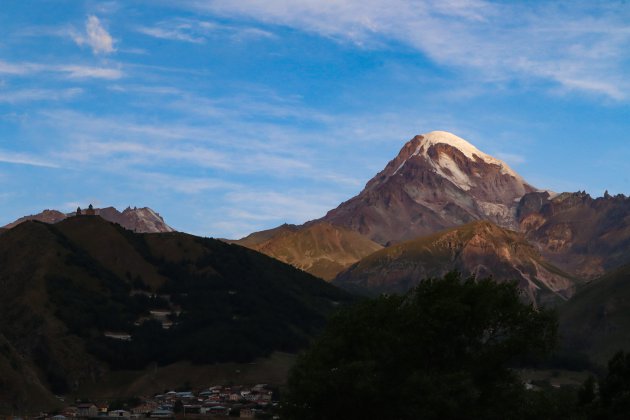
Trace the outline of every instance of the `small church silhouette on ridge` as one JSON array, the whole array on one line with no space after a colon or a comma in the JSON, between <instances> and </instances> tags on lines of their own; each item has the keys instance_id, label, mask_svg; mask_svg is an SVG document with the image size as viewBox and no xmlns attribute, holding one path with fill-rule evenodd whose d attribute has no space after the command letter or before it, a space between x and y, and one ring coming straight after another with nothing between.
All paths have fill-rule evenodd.
<instances>
[{"instance_id":1,"label":"small church silhouette on ridge","mask_svg":"<svg viewBox=\"0 0 630 420\"><path fill-rule=\"evenodd\" d=\"M76 212L76 216L83 216L81 215L90 216L95 216L96 214L96 212L91 203L87 208L84 213L80 207L78 207Z\"/></svg>"}]
</instances>

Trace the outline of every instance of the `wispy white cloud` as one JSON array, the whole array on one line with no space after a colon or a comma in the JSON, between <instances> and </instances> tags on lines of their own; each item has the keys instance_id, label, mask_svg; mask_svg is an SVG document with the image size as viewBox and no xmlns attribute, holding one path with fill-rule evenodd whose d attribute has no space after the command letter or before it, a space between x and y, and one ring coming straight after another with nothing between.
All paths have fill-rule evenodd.
<instances>
[{"instance_id":1,"label":"wispy white cloud","mask_svg":"<svg viewBox=\"0 0 630 420\"><path fill-rule=\"evenodd\" d=\"M97 79L116 80L123 77L123 73L120 69L95 67L76 65L63 65L52 68L60 72L65 73L69 78L82 79L96 78Z\"/></svg>"},{"instance_id":2,"label":"wispy white cloud","mask_svg":"<svg viewBox=\"0 0 630 420\"><path fill-rule=\"evenodd\" d=\"M141 33L155 38L196 43L200 44L205 42L205 38L198 36L194 36L189 33L185 32L182 27L173 28L155 27L140 27L136 30Z\"/></svg>"},{"instance_id":3,"label":"wispy white cloud","mask_svg":"<svg viewBox=\"0 0 630 420\"><path fill-rule=\"evenodd\" d=\"M169 190L184 194L195 195L209 191L236 189L240 187L240 185L220 179L207 177L189 177L153 172L135 172L130 175L135 183L141 184L143 190L161 190L159 191Z\"/></svg>"},{"instance_id":4,"label":"wispy white cloud","mask_svg":"<svg viewBox=\"0 0 630 420\"><path fill-rule=\"evenodd\" d=\"M138 32L155 38L201 44L205 43L212 37L221 36L228 37L233 40L242 41L249 39L271 38L275 38L274 34L270 32L256 27L228 25L210 21L206 21L191 19L178 18L158 22L152 26L141 26L137 28Z\"/></svg>"},{"instance_id":5,"label":"wispy white cloud","mask_svg":"<svg viewBox=\"0 0 630 420\"><path fill-rule=\"evenodd\" d=\"M349 0L341 2L314 0L293 1L289 0L245 0L234 2L215 0L187 0L179 3L195 9L225 16L287 26L354 43L363 47L379 47L389 40L407 44L440 64L474 71L480 81L522 80L526 81L551 81L569 91L577 91L595 93L617 100L630 98L630 84L625 76L625 64L630 58L630 30L627 25L630 11L623 3L608 3L577 1L568 4L560 2L498 2L481 0Z\"/></svg>"},{"instance_id":6,"label":"wispy white cloud","mask_svg":"<svg viewBox=\"0 0 630 420\"><path fill-rule=\"evenodd\" d=\"M22 153L18 153L0 150L0 162L12 164L34 166L52 168L57 168L61 167L56 163L39 157L28 154Z\"/></svg>"},{"instance_id":7,"label":"wispy white cloud","mask_svg":"<svg viewBox=\"0 0 630 420\"><path fill-rule=\"evenodd\" d=\"M122 118L86 115L75 111L42 111L39 123L59 133L64 139L72 139L53 155L63 161L77 165L87 165L107 159L109 167L121 168L137 166L176 165L188 165L194 169L208 168L236 173L265 173L270 176L285 176L290 173L299 176L312 176L313 167L305 158L309 153L296 145L292 146L285 143L284 138L261 140L256 136L245 141L241 136L242 131L219 126L212 120L201 126L176 123L137 122ZM238 124L232 117L229 124Z\"/></svg>"},{"instance_id":8,"label":"wispy white cloud","mask_svg":"<svg viewBox=\"0 0 630 420\"><path fill-rule=\"evenodd\" d=\"M231 169L232 167L223 153L208 148L171 145L162 145L158 146L140 143L110 141L106 142L85 140L81 142L75 142L64 151L55 154L59 157L69 161L87 163L106 159L110 161L116 159L125 164L150 164L154 165L159 162L168 162L172 165L178 162L192 164L199 168Z\"/></svg>"},{"instance_id":9,"label":"wispy white cloud","mask_svg":"<svg viewBox=\"0 0 630 420\"><path fill-rule=\"evenodd\" d=\"M113 38L103 26L98 18L98 17L91 15L87 18L85 25L85 33L77 33L73 34L73 39L79 46L86 45L90 47L94 54L109 54L115 51Z\"/></svg>"},{"instance_id":10,"label":"wispy white cloud","mask_svg":"<svg viewBox=\"0 0 630 420\"><path fill-rule=\"evenodd\" d=\"M4 91L0 90L0 103L6 103L13 104L40 101L63 101L72 99L82 94L84 89L78 88L69 88L67 89L24 89L8 91Z\"/></svg>"},{"instance_id":11,"label":"wispy white cloud","mask_svg":"<svg viewBox=\"0 0 630 420\"><path fill-rule=\"evenodd\" d=\"M30 62L9 62L0 60L0 74L22 76L43 73L55 73L62 74L65 78L84 79L97 79L116 80L122 78L124 75L123 71L117 68L107 67L100 67L72 64L45 64Z\"/></svg>"},{"instance_id":12,"label":"wispy white cloud","mask_svg":"<svg viewBox=\"0 0 630 420\"><path fill-rule=\"evenodd\" d=\"M13 75L24 75L38 71L40 67L39 65L32 63L13 63L1 60L0 61L0 74Z\"/></svg>"}]
</instances>

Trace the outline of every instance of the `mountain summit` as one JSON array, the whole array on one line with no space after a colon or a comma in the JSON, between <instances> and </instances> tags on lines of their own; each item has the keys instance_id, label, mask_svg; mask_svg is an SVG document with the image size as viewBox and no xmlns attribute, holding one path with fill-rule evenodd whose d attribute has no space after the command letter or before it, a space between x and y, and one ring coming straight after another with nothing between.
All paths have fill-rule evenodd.
<instances>
[{"instance_id":1,"label":"mountain summit","mask_svg":"<svg viewBox=\"0 0 630 420\"><path fill-rule=\"evenodd\" d=\"M417 136L406 144L399 154L396 160L404 159L401 164L397 167L393 174L394 176L413 157L419 155L429 159L436 171L464 190L470 190L474 183L452 158L442 147L447 146L458 151L465 156L468 160L476 162L483 162L487 164L498 166L501 173L509 175L517 179L522 180L520 176L516 173L503 162L482 152L465 140L451 133L443 131L434 131L423 135ZM437 153L429 153L430 150L436 150ZM409 153L411 148L413 153Z\"/></svg>"},{"instance_id":2,"label":"mountain summit","mask_svg":"<svg viewBox=\"0 0 630 420\"><path fill-rule=\"evenodd\" d=\"M404 145L399 153L384 169L368 182L361 193L328 213L322 220L354 230L383 245L398 242L477 220L488 220L506 228L517 228L516 211L518 201L524 194L537 191L505 163L482 152L465 140L451 133L439 131L416 136Z\"/></svg>"}]
</instances>

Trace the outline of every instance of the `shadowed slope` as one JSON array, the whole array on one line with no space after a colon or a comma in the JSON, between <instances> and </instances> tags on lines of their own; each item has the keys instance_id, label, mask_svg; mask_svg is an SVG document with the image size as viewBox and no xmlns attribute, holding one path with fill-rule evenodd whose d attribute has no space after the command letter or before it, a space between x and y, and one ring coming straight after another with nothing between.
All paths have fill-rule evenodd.
<instances>
[{"instance_id":1,"label":"shadowed slope","mask_svg":"<svg viewBox=\"0 0 630 420\"><path fill-rule=\"evenodd\" d=\"M561 335L565 346L574 352L584 353L603 366L618 350L630 350L630 266L625 266L590 283L577 292L574 297L560 308L559 318Z\"/></svg>"},{"instance_id":2,"label":"shadowed slope","mask_svg":"<svg viewBox=\"0 0 630 420\"><path fill-rule=\"evenodd\" d=\"M179 233L137 234L97 217L74 217L53 225L29 221L3 233L0 242L0 336L6 337L10 347L23 356L25 369L33 372L39 387L57 393L64 393L95 382L112 367L139 369L152 362L167 364L185 360L200 363L247 361L267 355L274 351L295 351L307 344L311 336L323 326L328 313L352 299L348 294L308 274L261 254L239 246ZM8 392L17 395L25 391L21 381L12 381ZM131 341L117 340L105 336L112 332L129 335ZM0 370L5 365L0 352ZM157 319L156 310L165 314Z\"/></svg>"}]
</instances>

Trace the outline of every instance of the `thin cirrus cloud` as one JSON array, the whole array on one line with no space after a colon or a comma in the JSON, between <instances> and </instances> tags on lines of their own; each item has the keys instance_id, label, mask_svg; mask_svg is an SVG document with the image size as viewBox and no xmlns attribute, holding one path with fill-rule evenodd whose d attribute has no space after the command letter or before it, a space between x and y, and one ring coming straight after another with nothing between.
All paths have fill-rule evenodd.
<instances>
[{"instance_id":1,"label":"thin cirrus cloud","mask_svg":"<svg viewBox=\"0 0 630 420\"><path fill-rule=\"evenodd\" d=\"M139 166L149 167L167 162L174 164L178 162L197 169L209 168L219 170L242 173L263 172L280 175L297 171L308 171L312 166L300 158L304 151L300 149L291 150L280 138L280 144L266 144L262 152L260 142L252 141L240 145L226 132L218 132L219 128L212 124L207 126L191 127L175 124L168 125L145 122L128 121L118 118L87 115L73 111L47 111L40 113L39 123L48 131L59 133L59 137L73 140L55 152L55 156L65 162L82 165L107 160L110 166L120 167Z\"/></svg>"},{"instance_id":2,"label":"thin cirrus cloud","mask_svg":"<svg viewBox=\"0 0 630 420\"><path fill-rule=\"evenodd\" d=\"M29 154L22 153L18 153L0 150L0 162L19 165L23 165L40 167L47 168L61 168L58 164L44 159L37 156L33 156Z\"/></svg>"},{"instance_id":3,"label":"thin cirrus cloud","mask_svg":"<svg viewBox=\"0 0 630 420\"><path fill-rule=\"evenodd\" d=\"M141 143L121 142L112 142L86 141L79 144L75 144L63 152L58 153L58 156L67 160L76 162L91 163L104 159L108 159L111 165L115 165L117 159L120 163L133 164L155 165L156 162L168 162L172 164L178 161L189 164L193 164L199 168L231 169L232 167L223 153L201 147L164 146L158 147Z\"/></svg>"},{"instance_id":4,"label":"thin cirrus cloud","mask_svg":"<svg viewBox=\"0 0 630 420\"><path fill-rule=\"evenodd\" d=\"M69 88L67 89L25 89L9 91L4 91L0 90L0 103L15 104L39 101L61 101L70 100L79 96L85 91L80 88Z\"/></svg>"},{"instance_id":5,"label":"thin cirrus cloud","mask_svg":"<svg viewBox=\"0 0 630 420\"><path fill-rule=\"evenodd\" d=\"M212 37L221 36L225 36L234 40L238 40L262 38L275 38L274 34L268 31L254 27L225 25L215 22L181 18L177 18L158 22L151 26L141 26L137 27L137 32L155 38L199 44L205 43Z\"/></svg>"},{"instance_id":6,"label":"thin cirrus cloud","mask_svg":"<svg viewBox=\"0 0 630 420\"><path fill-rule=\"evenodd\" d=\"M95 79L116 80L122 78L124 75L123 71L117 68L107 67L101 67L71 64L43 64L31 62L9 62L0 60L0 75L3 74L13 76L26 76L44 73L60 74L69 79Z\"/></svg>"},{"instance_id":7,"label":"thin cirrus cloud","mask_svg":"<svg viewBox=\"0 0 630 420\"><path fill-rule=\"evenodd\" d=\"M89 46L94 54L110 54L115 52L114 41L112 37L109 33L103 26L99 18L91 14L87 19L85 25L85 33L76 33L72 35L75 42L80 46L86 45Z\"/></svg>"},{"instance_id":8,"label":"thin cirrus cloud","mask_svg":"<svg viewBox=\"0 0 630 420\"><path fill-rule=\"evenodd\" d=\"M437 63L475 72L480 80L490 82L517 80L524 82L552 82L563 91L577 91L601 95L616 100L627 100L630 96L630 84L626 81L624 64L630 59L630 31L627 26L630 10L622 3L606 3L579 1L569 3L545 1L537 2L500 2L480 0L349 0L341 2L310 0L296 2L288 0L245 0L234 2L215 0L187 0L179 4L193 9L223 16L259 21L269 24L286 26L357 44L362 47L380 47L384 41L402 42L416 49Z\"/></svg>"},{"instance_id":9,"label":"thin cirrus cloud","mask_svg":"<svg viewBox=\"0 0 630 420\"><path fill-rule=\"evenodd\" d=\"M204 177L187 177L167 174L154 172L137 172L132 174L135 183L139 184L142 188L152 190L162 191L166 189L180 193L194 195L209 191L235 189L241 187L234 183L225 181L220 179Z\"/></svg>"}]
</instances>

